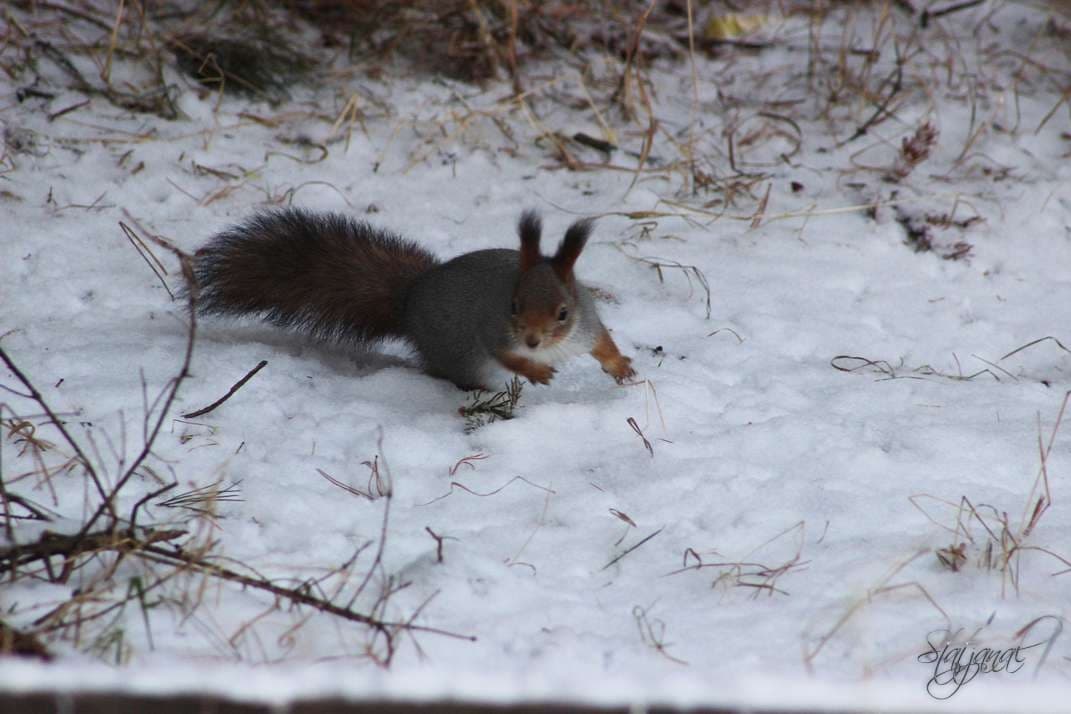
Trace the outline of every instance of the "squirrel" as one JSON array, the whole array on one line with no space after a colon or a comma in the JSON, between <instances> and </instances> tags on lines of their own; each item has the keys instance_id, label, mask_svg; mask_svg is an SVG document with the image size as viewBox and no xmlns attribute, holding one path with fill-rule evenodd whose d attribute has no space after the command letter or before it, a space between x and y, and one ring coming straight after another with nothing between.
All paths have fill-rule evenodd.
<instances>
[{"instance_id":1,"label":"squirrel","mask_svg":"<svg viewBox=\"0 0 1071 714\"><path fill-rule=\"evenodd\" d=\"M415 348L427 373L448 380L463 389L488 389L498 365L539 384L549 384L556 371L554 365L572 356L588 351L619 384L635 376L629 357L622 355L598 316L591 292L574 277L573 268L593 229L591 219L572 223L553 257L540 253L542 221L532 210L522 213L518 226L520 249L488 249L467 253L443 262L409 239L344 215L291 208L262 212L214 236L194 254L193 270L199 289L197 312L207 315L257 315L279 326L299 329L317 338L365 344L392 338L402 338Z\"/></svg>"}]
</instances>

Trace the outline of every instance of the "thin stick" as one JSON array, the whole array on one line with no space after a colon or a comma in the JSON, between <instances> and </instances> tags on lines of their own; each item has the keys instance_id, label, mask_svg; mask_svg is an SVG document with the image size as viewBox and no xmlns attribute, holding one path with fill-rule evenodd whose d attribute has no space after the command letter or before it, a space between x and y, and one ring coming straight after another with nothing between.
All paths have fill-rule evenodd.
<instances>
[{"instance_id":1,"label":"thin stick","mask_svg":"<svg viewBox=\"0 0 1071 714\"><path fill-rule=\"evenodd\" d=\"M22 0L14 4L24 8L31 5L41 8L53 9L90 23L103 30L110 31L111 25L100 19L81 10L45 0Z\"/></svg>"},{"instance_id":2,"label":"thin stick","mask_svg":"<svg viewBox=\"0 0 1071 714\"><path fill-rule=\"evenodd\" d=\"M166 270L159 262L153 254L151 261L145 253L152 254L133 230L123 222L118 222L128 240L142 258L154 273L165 289L172 300L176 299L173 293L170 289L161 273L162 269L166 274ZM159 270L156 265L160 266Z\"/></svg>"},{"instance_id":3,"label":"thin stick","mask_svg":"<svg viewBox=\"0 0 1071 714\"><path fill-rule=\"evenodd\" d=\"M100 75L105 84L111 86L110 78L112 62L117 43L119 29L121 25L124 12L125 0L119 0L119 3L110 37L105 64Z\"/></svg>"},{"instance_id":4,"label":"thin stick","mask_svg":"<svg viewBox=\"0 0 1071 714\"><path fill-rule=\"evenodd\" d=\"M91 100L86 98L85 100L73 104L49 114L47 116L48 121L52 121L69 113L88 105Z\"/></svg>"},{"instance_id":5,"label":"thin stick","mask_svg":"<svg viewBox=\"0 0 1071 714\"><path fill-rule=\"evenodd\" d=\"M1035 136L1039 133L1057 111L1061 105L1067 102L1071 97L1071 85L1064 92L1058 101L1042 119L1035 131Z\"/></svg>"},{"instance_id":6,"label":"thin stick","mask_svg":"<svg viewBox=\"0 0 1071 714\"><path fill-rule=\"evenodd\" d=\"M894 48L896 55L896 66L891 75L882 81L882 87L892 79L892 86L889 93L867 121L858 127L852 136L839 144L838 148L852 142L866 134L872 126L876 124L883 115L892 114L888 108L893 99L902 91L903 69L903 62L898 43L894 43Z\"/></svg>"},{"instance_id":7,"label":"thin stick","mask_svg":"<svg viewBox=\"0 0 1071 714\"><path fill-rule=\"evenodd\" d=\"M772 181L767 184L767 189L763 197L759 203L751 223L751 229L758 229L764 218L769 199L772 186Z\"/></svg>"},{"instance_id":8,"label":"thin stick","mask_svg":"<svg viewBox=\"0 0 1071 714\"><path fill-rule=\"evenodd\" d=\"M644 538L640 541L607 563L601 570L606 570L629 554L637 549L659 534L664 530L664 526Z\"/></svg>"},{"instance_id":9,"label":"thin stick","mask_svg":"<svg viewBox=\"0 0 1071 714\"><path fill-rule=\"evenodd\" d=\"M59 431L67 443L73 450L86 471L101 497L108 504L107 508L113 517L117 516L112 508L106 492L98 475L78 443L70 434L62 422L47 403L41 394L14 363L4 350L0 346L0 358L10 370L29 392L29 396L42 407L51 422Z\"/></svg>"},{"instance_id":10,"label":"thin stick","mask_svg":"<svg viewBox=\"0 0 1071 714\"><path fill-rule=\"evenodd\" d=\"M614 93L614 98L619 100L627 116L632 113L629 103L629 78L632 66L639 49L642 34L646 26L648 18L657 5L657 0L652 0L649 6L641 14L636 23L636 28L631 41L627 55L625 65L620 82ZM636 81L643 81L638 76Z\"/></svg>"},{"instance_id":11,"label":"thin stick","mask_svg":"<svg viewBox=\"0 0 1071 714\"><path fill-rule=\"evenodd\" d=\"M985 0L966 0L934 11L924 10L920 18L920 26L924 28L928 26L929 20L937 18L979 5Z\"/></svg>"},{"instance_id":12,"label":"thin stick","mask_svg":"<svg viewBox=\"0 0 1071 714\"><path fill-rule=\"evenodd\" d=\"M626 421L627 423L641 439L644 446L652 458L654 457L653 447L648 439L644 435L637 422L633 417L629 417Z\"/></svg>"},{"instance_id":13,"label":"thin stick","mask_svg":"<svg viewBox=\"0 0 1071 714\"><path fill-rule=\"evenodd\" d=\"M1018 353L1019 352L1045 341L1050 340L1054 342L1063 351L1071 353L1071 349L1069 349L1065 346L1056 338L1052 336L1048 336L1039 338L1021 346L1001 357L998 361L1002 361Z\"/></svg>"},{"instance_id":14,"label":"thin stick","mask_svg":"<svg viewBox=\"0 0 1071 714\"><path fill-rule=\"evenodd\" d=\"M164 398L156 420L143 444L142 448L101 504L79 531L79 537L89 532L106 510L110 512L114 521L118 522L118 517L115 513L112 501L137 471L148 456L169 412L179 388L188 375L192 359L196 333L196 302L198 295L197 284L193 271L191 256L161 237L147 234L152 241L171 252L179 259L183 277L187 285L187 310L190 320L183 357L178 373L169 382L161 394Z\"/></svg>"},{"instance_id":15,"label":"thin stick","mask_svg":"<svg viewBox=\"0 0 1071 714\"><path fill-rule=\"evenodd\" d=\"M428 534L431 535L436 542L436 562L440 564L444 562L443 555L443 545L444 537L436 533L428 526L424 527Z\"/></svg>"},{"instance_id":16,"label":"thin stick","mask_svg":"<svg viewBox=\"0 0 1071 714\"><path fill-rule=\"evenodd\" d=\"M181 415L184 418L193 418L201 416L214 410L224 403L257 373L268 364L267 360L261 360L258 365L251 370L228 390L226 394L211 404L199 410Z\"/></svg>"},{"instance_id":17,"label":"thin stick","mask_svg":"<svg viewBox=\"0 0 1071 714\"><path fill-rule=\"evenodd\" d=\"M450 490L445 494L426 503L418 504L420 506L426 506L446 498L453 493L455 487L460 489L470 494L480 497L487 497L495 495L502 491L518 480L538 489L542 490L550 494L557 494L554 490L549 488L532 482L520 475L514 477L504 485L490 492L482 493L475 491L456 481L452 481L450 485Z\"/></svg>"}]
</instances>

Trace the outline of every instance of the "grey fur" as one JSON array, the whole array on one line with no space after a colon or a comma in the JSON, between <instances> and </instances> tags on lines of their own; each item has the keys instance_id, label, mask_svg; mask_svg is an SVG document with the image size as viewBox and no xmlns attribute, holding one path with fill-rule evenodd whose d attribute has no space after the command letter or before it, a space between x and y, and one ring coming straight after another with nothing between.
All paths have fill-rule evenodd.
<instances>
[{"instance_id":1,"label":"grey fur","mask_svg":"<svg viewBox=\"0 0 1071 714\"><path fill-rule=\"evenodd\" d=\"M515 344L509 328L511 316L510 308L518 280L519 251L507 249L489 249L461 255L428 271L416 279L409 289L402 311L403 331L419 352L429 373L449 380L462 387L487 386L488 369L497 364L496 353L507 348L523 354L532 352ZM562 352L588 352L604 329L588 288L575 281L575 294L570 296L565 288L553 278L562 292L547 298L567 301L578 316L568 340L570 348ZM528 272L534 272L547 267L541 264ZM551 286L544 283L539 287L546 292ZM542 361L556 356L548 352Z\"/></svg>"}]
</instances>

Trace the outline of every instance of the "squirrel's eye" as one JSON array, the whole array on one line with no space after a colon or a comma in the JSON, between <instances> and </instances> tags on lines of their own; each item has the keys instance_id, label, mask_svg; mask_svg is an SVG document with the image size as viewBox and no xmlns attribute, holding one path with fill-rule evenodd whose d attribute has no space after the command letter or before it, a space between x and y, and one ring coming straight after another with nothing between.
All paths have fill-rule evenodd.
<instances>
[{"instance_id":1,"label":"squirrel's eye","mask_svg":"<svg viewBox=\"0 0 1071 714\"><path fill-rule=\"evenodd\" d=\"M564 306L560 308L558 315L558 320L563 323L568 318L569 310Z\"/></svg>"},{"instance_id":2,"label":"squirrel's eye","mask_svg":"<svg viewBox=\"0 0 1071 714\"><path fill-rule=\"evenodd\" d=\"M518 302L515 298L511 303L511 314L515 316L519 313L519 307Z\"/></svg>"}]
</instances>

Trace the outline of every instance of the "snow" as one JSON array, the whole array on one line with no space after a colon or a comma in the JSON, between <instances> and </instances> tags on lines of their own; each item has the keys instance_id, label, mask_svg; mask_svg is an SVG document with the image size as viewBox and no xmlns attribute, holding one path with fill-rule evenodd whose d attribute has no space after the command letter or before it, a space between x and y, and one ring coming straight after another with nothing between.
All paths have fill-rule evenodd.
<instances>
[{"instance_id":1,"label":"snow","mask_svg":"<svg viewBox=\"0 0 1071 714\"><path fill-rule=\"evenodd\" d=\"M1071 614L1071 545L1071 511L1064 502L1071 442L1060 429L1045 464L1054 499L1016 561L1017 580L981 564L987 531L964 513L971 539L951 532L963 496L997 529L1003 512L1016 535L1038 499L1039 442L1048 443L1070 381L1071 356L1052 339L1001 359L1020 346L1049 335L1071 346L1071 174L1066 103L1036 132L1067 86L1071 62L1038 7L984 3L943 24L912 69L939 77L857 141L838 147L874 110L863 100L845 101L823 118L805 80L807 23L792 17L775 31L787 41L740 59L699 59L699 140L706 172L729 176L723 127L755 116L764 97L749 97L749 80L770 71L784 99L800 100L801 151L782 163L787 138L739 150L739 169L766 174L728 208L702 205L721 194L679 195L680 173L580 172L561 170L522 115L497 102L508 92L397 75L296 91L293 103L276 107L202 93L177 74L179 121L119 111L101 98L50 123L36 99L17 104L9 82L0 116L7 142L0 263L0 345L45 394L111 481L142 446L144 378L150 402L181 365L185 316L123 235L119 221L190 250L260 206L280 203L347 212L413 237L441 256L513 244L520 210L539 207L549 242L580 215L603 215L576 268L583 281L611 295L600 314L644 382L619 387L587 356L568 364L548 387L525 385L517 417L467 432L457 411L469 399L450 384L419 373L401 344L357 352L248 322L200 321L192 366L149 462L119 500L121 513L172 478L179 489L239 482L241 501L221 503L211 520L151 504L141 521L186 526L191 544L212 537L226 560L291 585L325 575L370 542L344 584L337 576L323 585L351 595L379 542L386 501L353 497L321 477L318 470L364 490L374 458L393 487L383 558L385 569L410 585L390 599L386 616L477 638L475 642L427 632L404 638L388 671L360 658L368 633L311 610L275 610L266 594L190 575L156 592L149 633L136 602L117 615L124 666L115 668L116 649L54 639L58 664L4 660L0 688L10 691L83 689L163 693L194 691L272 702L322 695L714 705L969 711L1062 711L1071 689L1071 645L1057 625ZM928 695L927 634L943 628L973 633L978 647L1052 642L1025 650L1023 671L982 675L939 704ZM20 479L37 466L5 428L0 462L7 487L76 524L96 505L91 488L77 470ZM62 586L25 578L0 589L7 623L24 628L95 577L87 567ZM689 67L654 67L658 114L672 133L693 121ZM896 185L881 180L906 138L927 118L941 131L933 155ZM934 228L935 251L915 253L896 211L983 219L961 230ZM371 93L392 110L344 139L331 126L351 93ZM732 566L695 568L704 562L788 566L769 589L737 586ZM541 122L566 134L591 126L591 114L543 100ZM218 410L194 420L177 418L214 400L262 359L269 364ZM486 118L454 123L469 107L506 117L520 139L515 149ZM967 562L956 573L940 564L936 551L967 540ZM32 401L4 392L2 418L40 414ZM1047 75L990 48L1027 48L1053 71ZM37 435L56 444L46 463L55 467L69 450L37 415ZM696 267L711 286L710 317L696 272L645 264L634 257ZM645 127L620 121L621 146L639 152ZM967 65L949 84L939 63L952 45ZM149 566L128 560L120 569L116 598ZM174 260L157 247L172 290L181 284ZM562 73L554 90L580 96L574 73ZM941 259L956 240L972 244L963 260ZM864 38L877 20L873 8L854 18ZM651 155L672 160L673 145L660 136ZM0 369L0 384L21 391L13 374ZM235 175L233 180L196 170L198 164ZM80 100L77 93L54 99L51 109ZM874 76L894 66L885 49ZM19 521L20 543L39 534ZM441 564L429 529L444 538ZM274 129L248 116L279 118Z\"/></svg>"}]
</instances>

